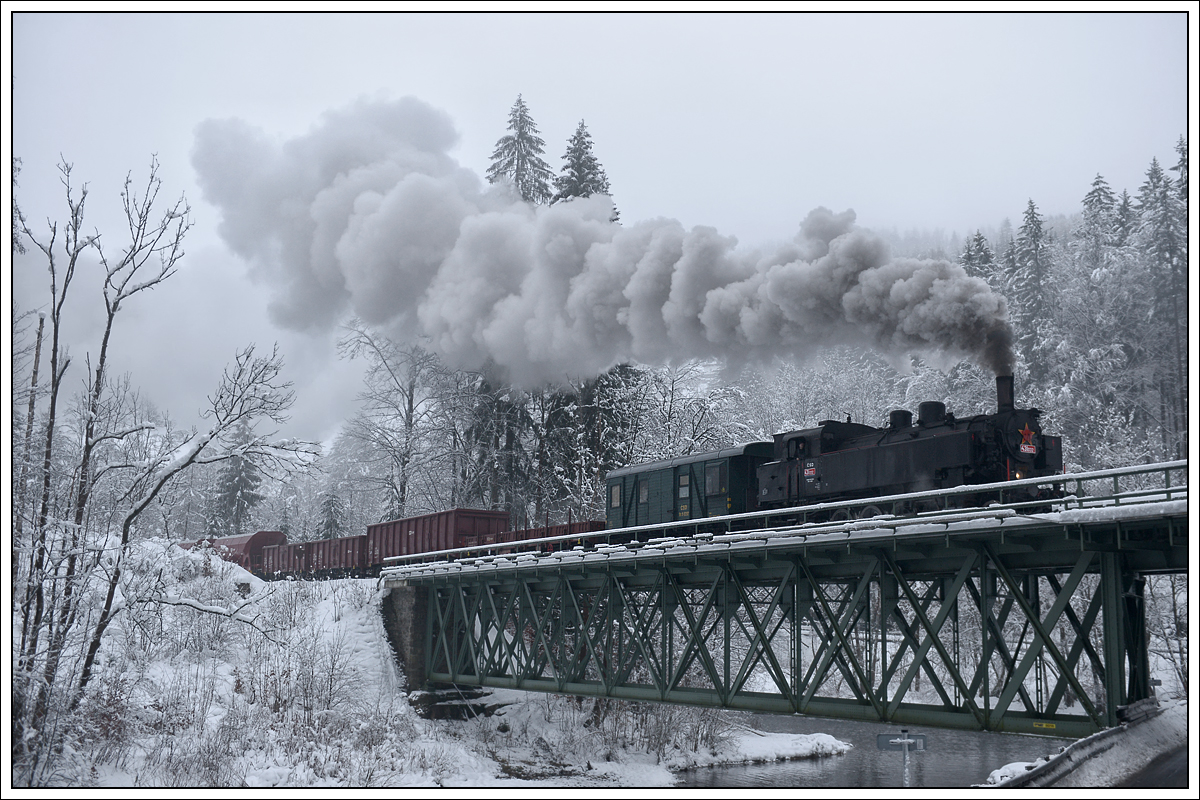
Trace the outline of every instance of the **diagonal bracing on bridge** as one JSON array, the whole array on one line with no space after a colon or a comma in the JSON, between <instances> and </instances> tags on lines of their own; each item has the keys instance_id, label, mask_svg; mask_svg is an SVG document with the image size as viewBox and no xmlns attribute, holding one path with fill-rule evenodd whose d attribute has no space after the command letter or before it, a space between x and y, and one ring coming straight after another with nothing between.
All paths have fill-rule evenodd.
<instances>
[{"instance_id":1,"label":"diagonal bracing on bridge","mask_svg":"<svg viewBox=\"0 0 1200 800\"><path fill-rule=\"evenodd\" d=\"M426 679L431 683L507 687L564 694L977 729L1079 736L1116 724L1118 707L1149 695L1148 657L1142 613L1143 573L1187 569L1186 500L1151 501L1093 513L1079 511L1023 515L1002 507L920 521L864 520L849 525L777 530L660 541L638 549L576 552L514 562L498 559L414 567L403 573L405 583L427 594Z\"/></svg>"}]
</instances>

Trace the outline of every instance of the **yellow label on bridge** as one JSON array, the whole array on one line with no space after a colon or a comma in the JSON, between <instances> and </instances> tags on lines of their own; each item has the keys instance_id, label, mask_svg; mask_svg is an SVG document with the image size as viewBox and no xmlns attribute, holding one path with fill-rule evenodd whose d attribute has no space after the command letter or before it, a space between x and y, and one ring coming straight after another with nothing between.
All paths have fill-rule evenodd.
<instances>
[{"instance_id":1,"label":"yellow label on bridge","mask_svg":"<svg viewBox=\"0 0 1200 800\"><path fill-rule=\"evenodd\" d=\"M1038 728L1055 729L1056 727L1055 723L1039 722L1034 722L1032 727Z\"/></svg>"}]
</instances>

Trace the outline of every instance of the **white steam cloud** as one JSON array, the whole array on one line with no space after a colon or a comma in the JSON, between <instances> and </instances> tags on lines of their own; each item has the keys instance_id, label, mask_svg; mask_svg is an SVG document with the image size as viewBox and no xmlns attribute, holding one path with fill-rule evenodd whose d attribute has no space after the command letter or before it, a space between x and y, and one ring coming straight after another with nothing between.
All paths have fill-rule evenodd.
<instances>
[{"instance_id":1,"label":"white steam cloud","mask_svg":"<svg viewBox=\"0 0 1200 800\"><path fill-rule=\"evenodd\" d=\"M806 357L831 344L864 343L891 355L917 352L969 357L1000 374L1011 373L1011 337L1004 300L955 263L891 258L882 240L854 226L854 213L816 209L804 220L794 242L771 254L737 252L735 239L702 225L687 231L675 220L657 219L624 226L610 223L611 201L604 195L536 208L516 199L502 187L487 186L446 154L457 138L449 116L411 97L394 102L366 102L327 115L307 135L278 143L240 120L209 120L198 126L193 161L205 197L223 213L219 232L230 247L252 263L255 274L277 287L271 315L278 324L299 329L329 329L349 312L400 337L427 335L432 348L455 367L499 369L512 384L529 387L602 372L622 360L654 364L693 358L718 358L730 363Z\"/></svg>"}]
</instances>

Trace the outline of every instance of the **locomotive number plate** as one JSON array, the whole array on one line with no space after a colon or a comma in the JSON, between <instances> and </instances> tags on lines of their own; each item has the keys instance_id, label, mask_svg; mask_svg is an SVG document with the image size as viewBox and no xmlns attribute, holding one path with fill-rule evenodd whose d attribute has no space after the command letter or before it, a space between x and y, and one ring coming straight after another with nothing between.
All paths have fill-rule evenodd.
<instances>
[{"instance_id":1,"label":"locomotive number plate","mask_svg":"<svg viewBox=\"0 0 1200 800\"><path fill-rule=\"evenodd\" d=\"M804 476L809 477L815 476L816 472L815 467L806 467L804 470Z\"/></svg>"},{"instance_id":2,"label":"locomotive number plate","mask_svg":"<svg viewBox=\"0 0 1200 800\"><path fill-rule=\"evenodd\" d=\"M1036 454L1037 450L1035 445L1031 444L1020 444L1020 452L1027 454Z\"/></svg>"}]
</instances>

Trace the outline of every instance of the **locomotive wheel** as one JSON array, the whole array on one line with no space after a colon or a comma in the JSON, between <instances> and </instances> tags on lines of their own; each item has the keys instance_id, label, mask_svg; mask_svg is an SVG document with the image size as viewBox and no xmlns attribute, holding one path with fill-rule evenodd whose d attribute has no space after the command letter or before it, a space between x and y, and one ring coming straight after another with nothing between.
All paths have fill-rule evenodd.
<instances>
[{"instance_id":1,"label":"locomotive wheel","mask_svg":"<svg viewBox=\"0 0 1200 800\"><path fill-rule=\"evenodd\" d=\"M845 509L839 509L830 515L830 521L835 522L842 522L850 520L850 513Z\"/></svg>"},{"instance_id":2,"label":"locomotive wheel","mask_svg":"<svg viewBox=\"0 0 1200 800\"><path fill-rule=\"evenodd\" d=\"M861 509L858 515L858 519L867 519L882 515L883 511L877 505L868 505Z\"/></svg>"}]
</instances>

